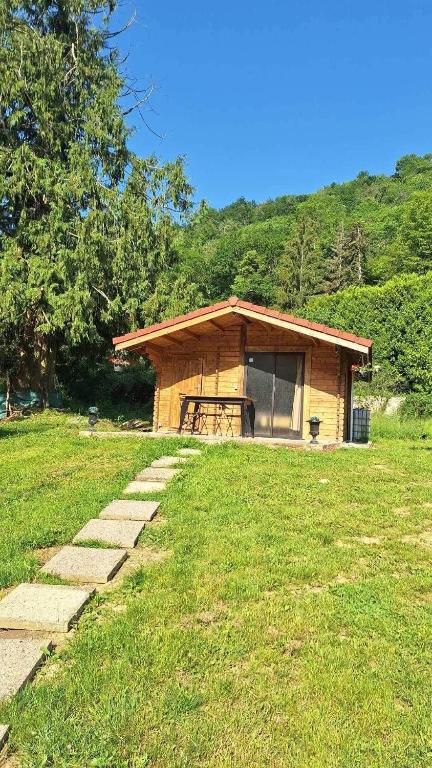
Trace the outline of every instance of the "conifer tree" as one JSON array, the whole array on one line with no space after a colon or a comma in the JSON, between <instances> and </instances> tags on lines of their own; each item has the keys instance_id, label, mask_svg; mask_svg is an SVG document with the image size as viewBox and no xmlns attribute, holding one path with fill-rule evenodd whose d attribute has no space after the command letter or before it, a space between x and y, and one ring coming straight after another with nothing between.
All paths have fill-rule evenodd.
<instances>
[{"instance_id":1,"label":"conifer tree","mask_svg":"<svg viewBox=\"0 0 432 768\"><path fill-rule=\"evenodd\" d=\"M154 287L157 274L170 252L168 242L173 233L169 208L187 209L190 189L184 177L181 161L160 167L154 158L142 160L133 157L127 147L128 134L120 99L129 87L120 71L119 57L110 23L116 0L0 0L0 329L13 327L19 340L22 386L37 389L45 402L54 380L56 347L63 342L74 344L112 330L124 330L142 320L140 308Z\"/></svg>"},{"instance_id":2,"label":"conifer tree","mask_svg":"<svg viewBox=\"0 0 432 768\"><path fill-rule=\"evenodd\" d=\"M348 278L347 285L364 285L364 273L366 257L366 243L362 228L359 223L355 223L352 227L348 235L348 245L347 274Z\"/></svg>"},{"instance_id":3,"label":"conifer tree","mask_svg":"<svg viewBox=\"0 0 432 768\"><path fill-rule=\"evenodd\" d=\"M312 218L308 216L301 216L292 235L286 243L285 249L277 269L277 302L282 308L294 310L302 306L307 299L321 289L323 284L323 268L318 245L318 235L316 225Z\"/></svg>"},{"instance_id":4,"label":"conifer tree","mask_svg":"<svg viewBox=\"0 0 432 768\"><path fill-rule=\"evenodd\" d=\"M330 248L331 255L329 260L326 284L326 292L333 293L343 289L349 285L348 252L348 242L343 220L339 226L336 233L335 238Z\"/></svg>"}]
</instances>

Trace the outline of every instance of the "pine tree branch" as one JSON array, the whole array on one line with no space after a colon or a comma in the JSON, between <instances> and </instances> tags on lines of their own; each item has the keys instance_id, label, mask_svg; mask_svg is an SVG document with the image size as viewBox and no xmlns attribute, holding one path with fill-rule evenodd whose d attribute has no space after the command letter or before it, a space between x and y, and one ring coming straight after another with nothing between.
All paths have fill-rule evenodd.
<instances>
[{"instance_id":1,"label":"pine tree branch","mask_svg":"<svg viewBox=\"0 0 432 768\"><path fill-rule=\"evenodd\" d=\"M92 288L100 295L106 300L109 305L112 305L113 301L109 299L109 297L105 294L106 293L94 285L91 285Z\"/></svg>"}]
</instances>

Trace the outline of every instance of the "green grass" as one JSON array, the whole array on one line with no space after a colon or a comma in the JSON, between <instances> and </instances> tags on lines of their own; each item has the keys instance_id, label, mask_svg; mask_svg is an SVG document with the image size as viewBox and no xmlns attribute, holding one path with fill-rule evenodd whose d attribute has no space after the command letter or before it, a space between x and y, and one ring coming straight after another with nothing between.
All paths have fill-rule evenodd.
<instances>
[{"instance_id":1,"label":"green grass","mask_svg":"<svg viewBox=\"0 0 432 768\"><path fill-rule=\"evenodd\" d=\"M297 452L256 446L224 445L205 448L204 455L188 463L163 496L164 525L146 527L140 543L170 550L170 558L137 570L117 591L96 598L88 607L71 642L48 662L44 672L14 700L0 709L0 721L12 724L12 744L24 766L67 768L352 768L431 768L431 646L432 580L429 547L401 541L432 528L432 446L430 441L384 441L374 449L342 450L332 453ZM58 427L44 419L33 420L0 443L0 451L18 473L9 477L8 533L1 529L2 563L11 532L15 542L11 582L22 578L23 562L34 575L30 549L40 545L39 522L47 540L65 541L121 489L136 468L173 449L172 441L81 441L63 420ZM14 530L15 508L19 523Z\"/></svg>"},{"instance_id":2,"label":"green grass","mask_svg":"<svg viewBox=\"0 0 432 768\"><path fill-rule=\"evenodd\" d=\"M0 426L0 486L2 490L0 498L0 588L32 578L38 568L35 550L70 542L76 532L90 519L97 516L103 507L120 493L133 472L145 466L165 451L177 447L178 441L116 439L105 441L79 438L77 428L86 428L86 419L73 416L46 414Z\"/></svg>"},{"instance_id":3,"label":"green grass","mask_svg":"<svg viewBox=\"0 0 432 768\"><path fill-rule=\"evenodd\" d=\"M410 440L425 439L432 440L432 418L417 418L400 417L396 415L390 416L381 413L377 413L372 416L372 440L379 440L385 439L396 440Z\"/></svg>"}]
</instances>

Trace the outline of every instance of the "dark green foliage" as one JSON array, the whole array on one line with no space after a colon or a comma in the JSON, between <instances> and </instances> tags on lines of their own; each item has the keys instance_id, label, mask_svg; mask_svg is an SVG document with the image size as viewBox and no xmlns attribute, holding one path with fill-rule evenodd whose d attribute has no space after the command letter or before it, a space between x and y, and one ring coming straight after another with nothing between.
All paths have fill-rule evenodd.
<instances>
[{"instance_id":1,"label":"dark green foliage","mask_svg":"<svg viewBox=\"0 0 432 768\"><path fill-rule=\"evenodd\" d=\"M432 271L425 276L405 275L393 279L382 286L375 286L351 288L331 296L316 297L303 307L302 315L309 319L374 339L374 363L380 367L396 391L415 391L421 393L432 393Z\"/></svg>"},{"instance_id":2,"label":"dark green foliage","mask_svg":"<svg viewBox=\"0 0 432 768\"><path fill-rule=\"evenodd\" d=\"M34 2L0 0L0 88L0 329L11 330L20 347L22 366L20 383L40 391L44 400L54 381L56 350L65 343L76 346L84 341L109 340L113 334L148 322L146 303L158 287L161 274L172 268L177 258L172 246L175 229L171 210L187 211L191 189L184 177L182 160L160 166L155 158L139 159L127 149L128 134L120 99L129 86L120 69L120 59L109 24L116 3L111 0L86 0Z\"/></svg>"},{"instance_id":3,"label":"dark green foliage","mask_svg":"<svg viewBox=\"0 0 432 768\"><path fill-rule=\"evenodd\" d=\"M432 418L432 392L428 393L422 392L410 392L407 396L401 408L401 416L404 418Z\"/></svg>"},{"instance_id":4,"label":"dark green foliage","mask_svg":"<svg viewBox=\"0 0 432 768\"><path fill-rule=\"evenodd\" d=\"M60 350L58 366L58 376L61 382L63 391L68 400L85 413L90 405L97 405L103 417L112 417L123 414L126 402L135 414L149 410L148 405L152 397L154 388L154 371L146 359L133 357L128 364L115 366L97 347L87 348L83 346L80 350L64 348Z\"/></svg>"},{"instance_id":5,"label":"dark green foliage","mask_svg":"<svg viewBox=\"0 0 432 768\"><path fill-rule=\"evenodd\" d=\"M432 155L409 155L398 160L393 177L374 176L363 170L352 182L333 184L311 195L285 196L259 204L241 199L218 211L203 203L187 228L180 231L176 243L181 259L180 269L195 283L206 302L216 300L234 293L245 299L254 297L267 305L298 309L314 294L331 293L353 285L380 284L398 274L408 272L424 273L432 267ZM254 252L252 276L250 252Z\"/></svg>"}]
</instances>

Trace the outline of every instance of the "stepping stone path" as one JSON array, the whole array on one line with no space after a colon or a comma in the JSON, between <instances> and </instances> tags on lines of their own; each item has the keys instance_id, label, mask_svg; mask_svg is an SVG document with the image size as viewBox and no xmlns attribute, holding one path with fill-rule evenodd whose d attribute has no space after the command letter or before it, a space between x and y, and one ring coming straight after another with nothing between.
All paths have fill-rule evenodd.
<instances>
[{"instance_id":1,"label":"stepping stone path","mask_svg":"<svg viewBox=\"0 0 432 768\"><path fill-rule=\"evenodd\" d=\"M50 647L50 641L41 642L42 640L6 638L0 640L0 666L1 670L0 681L0 701L8 698L18 692L34 675L36 671L43 661L46 654L46 649Z\"/></svg>"},{"instance_id":2,"label":"stepping stone path","mask_svg":"<svg viewBox=\"0 0 432 768\"><path fill-rule=\"evenodd\" d=\"M94 590L65 585L33 584L24 583L15 588L0 601L0 629L35 631L36 638L0 637L0 701L17 693L33 676L43 661L47 651L52 645L51 641L40 636L42 632L67 633L73 622L77 620ZM113 548L65 546L41 568L40 572L75 582L104 584L112 578L128 557L127 549L135 546L146 522L150 522L158 511L160 502L119 499L113 501L101 511L99 518L90 520L74 537L73 543L95 541L118 547ZM164 491L167 482L181 471L176 465L187 463L187 457L201 454L201 450L184 448L178 451L178 456L162 456L141 472L125 489L124 494ZM9 732L9 725L0 725L0 750L6 742Z\"/></svg>"},{"instance_id":3,"label":"stepping stone path","mask_svg":"<svg viewBox=\"0 0 432 768\"><path fill-rule=\"evenodd\" d=\"M6 725L0 724L0 750L5 745L8 738L10 728L9 725Z\"/></svg>"},{"instance_id":4,"label":"stepping stone path","mask_svg":"<svg viewBox=\"0 0 432 768\"><path fill-rule=\"evenodd\" d=\"M149 467L140 472L136 476L136 480L167 481L171 479L177 475L181 470L173 468L159 468Z\"/></svg>"},{"instance_id":5,"label":"stepping stone path","mask_svg":"<svg viewBox=\"0 0 432 768\"><path fill-rule=\"evenodd\" d=\"M139 536L145 525L144 521L91 519L77 534L73 539L73 543L89 541L96 541L111 545L128 548L133 548L136 544Z\"/></svg>"},{"instance_id":6,"label":"stepping stone path","mask_svg":"<svg viewBox=\"0 0 432 768\"><path fill-rule=\"evenodd\" d=\"M151 465L153 467L163 468L175 466L181 464L187 463L187 458L178 456L163 456L158 459L153 461Z\"/></svg>"},{"instance_id":7,"label":"stepping stone path","mask_svg":"<svg viewBox=\"0 0 432 768\"><path fill-rule=\"evenodd\" d=\"M90 591L71 586L35 584L24 583L19 585L0 601L0 628L7 629L21 629L52 632L68 632L73 621L77 619L91 595Z\"/></svg>"},{"instance_id":8,"label":"stepping stone path","mask_svg":"<svg viewBox=\"0 0 432 768\"><path fill-rule=\"evenodd\" d=\"M46 563L40 571L57 576L63 579L87 583L107 583L112 578L127 558L127 552L122 549L108 549L66 546Z\"/></svg>"},{"instance_id":9,"label":"stepping stone path","mask_svg":"<svg viewBox=\"0 0 432 768\"><path fill-rule=\"evenodd\" d=\"M154 501L120 500L114 500L99 515L100 519L115 520L139 520L149 522L153 519L160 505L160 502Z\"/></svg>"},{"instance_id":10,"label":"stepping stone path","mask_svg":"<svg viewBox=\"0 0 432 768\"><path fill-rule=\"evenodd\" d=\"M166 482L162 481L150 481L133 481L128 484L124 491L125 494L143 493L147 493L160 492L166 489Z\"/></svg>"}]
</instances>

